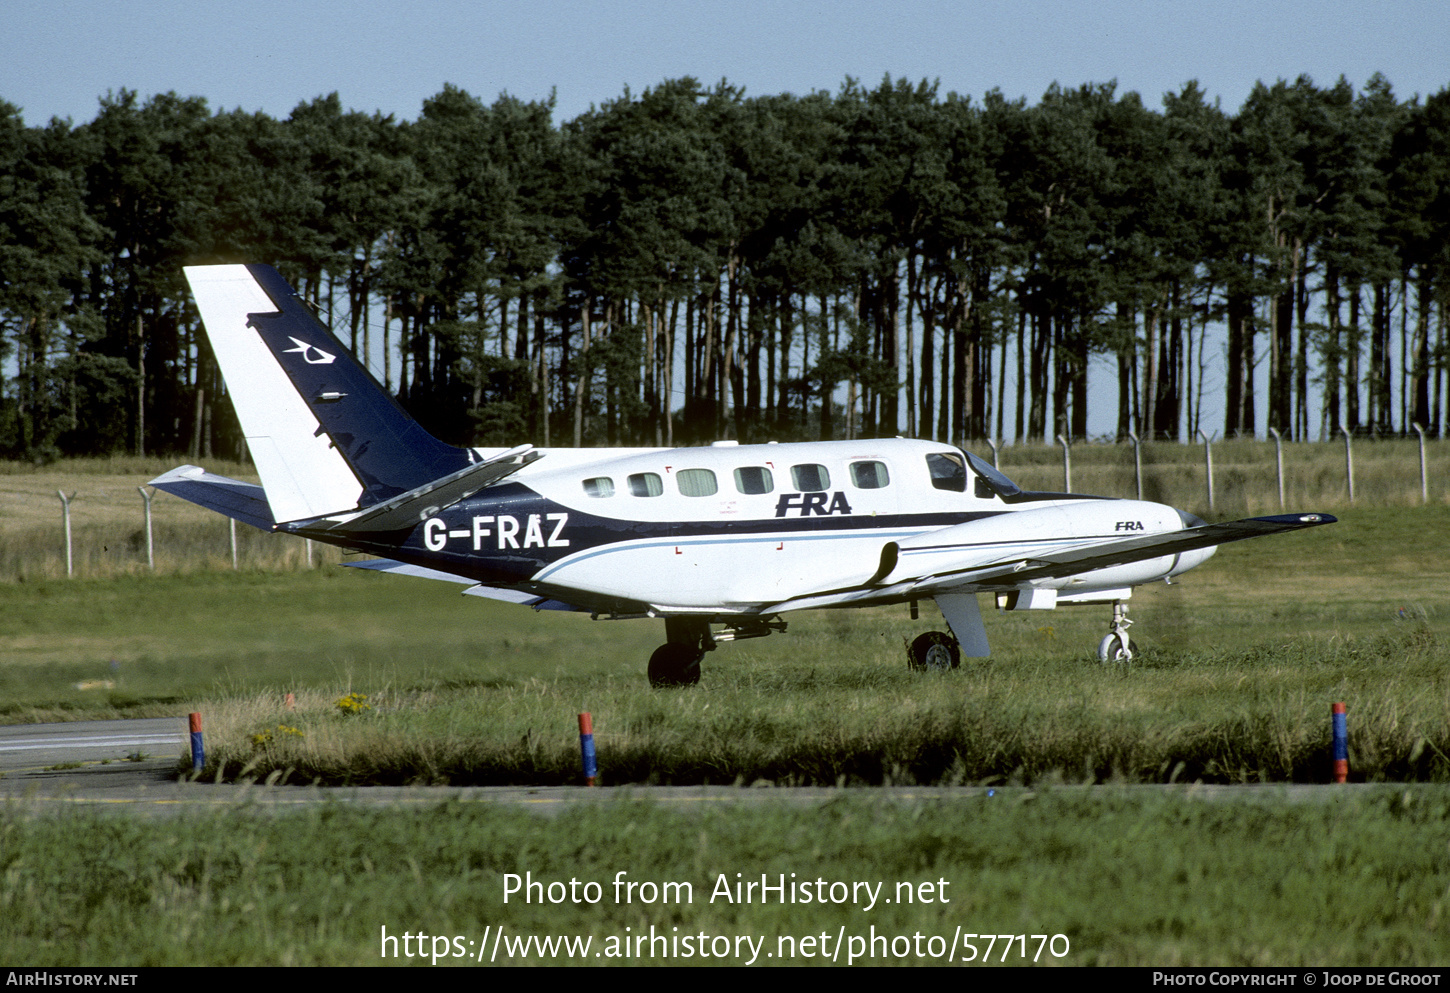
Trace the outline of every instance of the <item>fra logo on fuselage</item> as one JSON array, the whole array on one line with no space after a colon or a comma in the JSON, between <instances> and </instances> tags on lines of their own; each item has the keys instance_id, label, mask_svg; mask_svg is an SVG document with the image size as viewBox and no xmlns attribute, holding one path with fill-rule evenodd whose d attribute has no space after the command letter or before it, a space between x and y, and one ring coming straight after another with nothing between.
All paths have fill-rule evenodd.
<instances>
[{"instance_id":1,"label":"fra logo on fuselage","mask_svg":"<svg viewBox=\"0 0 1450 993\"><path fill-rule=\"evenodd\" d=\"M1115 525L1115 531L1120 532L1127 531L1132 532L1145 531L1145 527L1141 521L1118 521Z\"/></svg>"},{"instance_id":2,"label":"fra logo on fuselage","mask_svg":"<svg viewBox=\"0 0 1450 993\"><path fill-rule=\"evenodd\" d=\"M819 492L782 494L776 506L775 517L783 517L793 510L798 511L798 516L827 516L835 514L849 515L853 512L842 491L830 494Z\"/></svg>"}]
</instances>

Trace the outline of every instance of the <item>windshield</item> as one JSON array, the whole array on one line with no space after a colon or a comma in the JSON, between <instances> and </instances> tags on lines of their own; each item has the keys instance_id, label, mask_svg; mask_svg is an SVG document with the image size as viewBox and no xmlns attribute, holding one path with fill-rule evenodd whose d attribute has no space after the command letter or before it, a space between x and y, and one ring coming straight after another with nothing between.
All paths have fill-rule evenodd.
<instances>
[{"instance_id":1,"label":"windshield","mask_svg":"<svg viewBox=\"0 0 1450 993\"><path fill-rule=\"evenodd\" d=\"M965 456L973 470L987 485L997 495L1006 500L1022 493L1021 488L988 462L970 452L965 452Z\"/></svg>"}]
</instances>

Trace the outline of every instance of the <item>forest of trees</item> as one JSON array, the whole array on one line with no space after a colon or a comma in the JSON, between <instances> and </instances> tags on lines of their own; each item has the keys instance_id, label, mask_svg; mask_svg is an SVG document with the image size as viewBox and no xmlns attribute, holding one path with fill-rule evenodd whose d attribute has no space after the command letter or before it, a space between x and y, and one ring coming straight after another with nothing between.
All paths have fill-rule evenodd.
<instances>
[{"instance_id":1,"label":"forest of trees","mask_svg":"<svg viewBox=\"0 0 1450 993\"><path fill-rule=\"evenodd\" d=\"M1361 90L1300 80L1257 85L1237 114L1224 111L1191 82L1153 108L1111 83L1048 91L1035 106L991 92L980 102L897 79L868 89L849 79L837 93L748 97L726 82L708 88L687 77L615 99L556 125L551 102L482 101L452 86L426 100L416 121L345 110L336 94L299 105L288 118L210 109L202 97L106 95L93 121L26 126L20 109L0 100L0 457L32 459L128 452L240 457L243 445L181 270L187 264L246 261L274 264L425 427L455 444L651 445L903 435L959 441L1087 436L1089 359L1117 364L1116 434L1171 439L1277 431L1304 440L1350 431L1443 433L1450 282L1450 90L1402 101L1378 75Z\"/></svg>"}]
</instances>

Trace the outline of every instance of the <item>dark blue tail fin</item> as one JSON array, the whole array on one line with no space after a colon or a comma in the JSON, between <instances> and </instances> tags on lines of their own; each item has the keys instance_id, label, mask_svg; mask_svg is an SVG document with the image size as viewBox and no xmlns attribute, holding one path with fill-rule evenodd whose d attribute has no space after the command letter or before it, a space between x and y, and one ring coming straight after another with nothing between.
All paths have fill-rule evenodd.
<instances>
[{"instance_id":1,"label":"dark blue tail fin","mask_svg":"<svg viewBox=\"0 0 1450 993\"><path fill-rule=\"evenodd\" d=\"M314 316L278 272L265 265L187 267L186 273L277 522L288 522L369 507L463 469L475 460L472 452L439 442L407 414Z\"/></svg>"}]
</instances>

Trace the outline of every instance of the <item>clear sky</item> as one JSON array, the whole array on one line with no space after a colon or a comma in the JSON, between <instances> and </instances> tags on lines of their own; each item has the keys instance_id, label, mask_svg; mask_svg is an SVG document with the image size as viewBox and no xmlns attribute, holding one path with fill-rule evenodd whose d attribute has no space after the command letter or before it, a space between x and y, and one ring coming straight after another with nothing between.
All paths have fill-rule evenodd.
<instances>
[{"instance_id":1,"label":"clear sky","mask_svg":"<svg viewBox=\"0 0 1450 993\"><path fill-rule=\"evenodd\" d=\"M21 107L27 124L42 124L54 116L89 121L107 90L205 96L214 109L244 108L284 118L298 103L337 90L345 108L416 118L423 100L451 83L489 102L502 91L530 101L556 94L556 121L567 120L595 104L687 74L709 85L723 78L753 94L837 90L848 75L873 86L884 77L939 80L941 89L980 99L990 88L1034 103L1054 81L1068 87L1117 79L1119 91L1136 90L1150 107L1191 79L1233 112L1257 82L1308 75L1324 86L1343 76L1358 90L1377 70L1387 76L1401 100L1450 86L1450 5L1440 0L1266 0L1205 3L1080 0L926 2L865 0L663 0L467 2L463 0L248 0L241 2L146 0L7 0L0 10L0 98ZM1095 432L1112 429L1111 369L1093 368Z\"/></svg>"},{"instance_id":2,"label":"clear sky","mask_svg":"<svg viewBox=\"0 0 1450 993\"><path fill-rule=\"evenodd\" d=\"M260 110L281 118L302 101L337 90L345 107L415 118L423 100L450 82L488 101L502 91L527 100L557 94L558 119L568 119L596 103L688 74L708 84L725 77L751 94L837 90L848 74L872 86L885 76L940 80L942 90L979 98L991 88L1034 102L1053 81L1069 86L1115 79L1156 107L1165 93L1192 79L1234 111L1256 82L1307 75L1325 85L1344 75L1357 89L1377 70L1387 75L1401 98L1450 85L1450 6L1439 0L1389 0L1185 3L1093 0L923 2L864 0L749 0L538 2L248 0L244 3L87 0L7 0L0 18L0 98L21 106L28 124L69 115L77 124L94 116L98 98L111 88L205 96L214 108Z\"/></svg>"}]
</instances>

